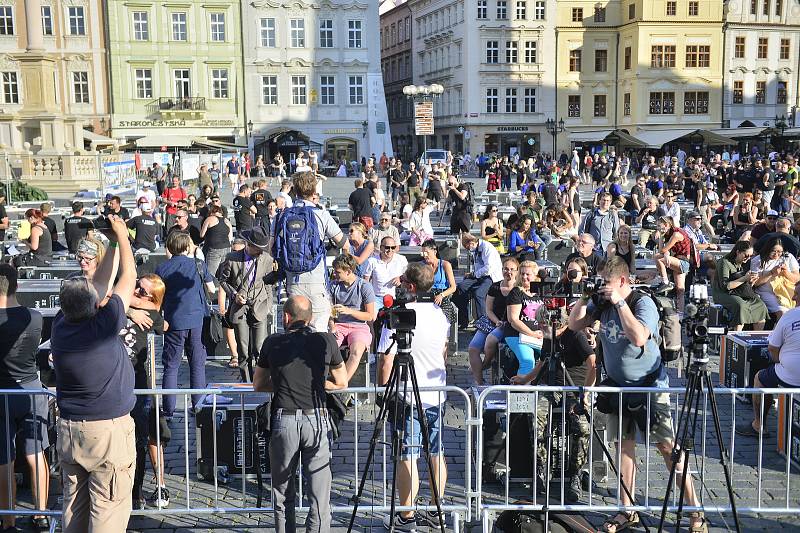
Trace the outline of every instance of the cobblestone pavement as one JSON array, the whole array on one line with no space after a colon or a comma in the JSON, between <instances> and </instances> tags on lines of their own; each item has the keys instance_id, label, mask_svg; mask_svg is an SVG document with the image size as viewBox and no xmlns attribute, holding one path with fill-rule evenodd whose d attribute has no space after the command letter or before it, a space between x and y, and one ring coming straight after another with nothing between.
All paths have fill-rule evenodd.
<instances>
[{"instance_id":1,"label":"cobblestone pavement","mask_svg":"<svg viewBox=\"0 0 800 533\"><path fill-rule=\"evenodd\" d=\"M138 532L275 531L272 517L266 513L242 514L186 511L187 505L192 508L255 507L258 485L255 479L246 479L243 500L241 480L233 479L230 483L217 485L198 479L195 464L197 457L195 418L191 414L187 421L182 414L183 402L179 399L177 414L171 424L173 437L164 455L168 486L172 494L169 513L185 510L179 515L156 511L148 516L133 516L129 530ZM785 507L787 503L786 461L776 453L775 416L770 421L773 436L763 441L764 452L761 464L756 463L760 446L756 440L738 437L735 441L733 483L738 506L752 506L760 499L766 506ZM355 491L358 475L356 463L363 464L368 448L376 411L373 403L358 406L358 431L354 434L353 418L343 424L343 435L333 448L333 488L331 496L333 505L346 505ZM442 438L446 451L448 474L445 503L451 505L464 503L466 468L472 458L466 457L466 414L463 401L451 393L445 416ZM657 451L639 443L637 497L643 498L646 489L651 500L660 503L667 481L668 473ZM728 505L717 447L708 430L704 481L707 490L704 495L706 505ZM780 529L800 531L800 516L743 514L742 523L744 531L766 531ZM382 486L383 468L386 463L386 479L391 479L388 452L381 444L361 508L365 510L373 503L380 504L388 487ZM466 389L471 385L466 353L459 351L448 358L448 383ZM226 360L207 363L208 382L235 383L239 372L224 367ZM616 492L615 479L612 475L610 481L597 483L593 491L593 502L598 505L612 502ZM726 398L720 405L725 442L729 444L734 420L730 400ZM380 514L363 514L357 521L355 531L382 530ZM800 507L800 480L793 469L788 490L788 505ZM733 529L732 517L708 513L712 532ZM484 485L483 496L487 502L500 503L504 492L502 484ZM334 514L333 532L346 531L349 514ZM743 422L750 414L749 407L737 401L735 419ZM511 489L510 498L530 496L530 487L516 486ZM181 385L188 386L188 369L184 363L178 380ZM425 469L421 466L422 496L428 497ZM597 513L589 515L590 520L598 527L606 516ZM349 181L337 184L341 191L333 193L337 197L350 190ZM30 492L20 491L21 506L29 506ZM187 439L189 453L188 502L186 492L186 461ZM480 531L480 523L474 515L474 522L465 525L467 530ZM683 386L683 380L676 378L676 371L671 368L672 386ZM152 477L149 472L145 482L146 494L154 489ZM658 527L658 516L644 515L652 528ZM462 333L459 340L460 349L465 349L470 337ZM757 482L759 470L762 475L760 495ZM448 516L448 530L453 531L453 520ZM58 505L55 493L50 505ZM714 380L717 381L717 370L714 366ZM693 462L692 469L700 470Z\"/></svg>"}]
</instances>

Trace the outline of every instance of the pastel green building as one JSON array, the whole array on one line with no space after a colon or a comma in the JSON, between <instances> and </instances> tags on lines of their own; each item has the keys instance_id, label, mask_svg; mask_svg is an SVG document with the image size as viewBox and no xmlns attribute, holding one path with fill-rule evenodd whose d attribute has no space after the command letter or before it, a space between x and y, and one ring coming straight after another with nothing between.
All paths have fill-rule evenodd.
<instances>
[{"instance_id":1,"label":"pastel green building","mask_svg":"<svg viewBox=\"0 0 800 533\"><path fill-rule=\"evenodd\" d=\"M240 4L239 0L183 0L161 1L137 0L109 0L107 10L109 38L112 137L135 141L140 148L177 148L191 146L193 142L215 141L228 143L243 142L245 138L243 97Z\"/></svg>"}]
</instances>

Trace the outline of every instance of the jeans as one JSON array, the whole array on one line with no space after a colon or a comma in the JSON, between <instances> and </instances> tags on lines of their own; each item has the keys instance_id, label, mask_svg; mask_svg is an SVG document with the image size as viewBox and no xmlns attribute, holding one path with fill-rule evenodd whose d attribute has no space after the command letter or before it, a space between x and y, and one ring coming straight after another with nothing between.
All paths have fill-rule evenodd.
<instances>
[{"instance_id":1,"label":"jeans","mask_svg":"<svg viewBox=\"0 0 800 533\"><path fill-rule=\"evenodd\" d=\"M485 303L487 294L493 280L488 276L484 276L479 278L464 278L458 285L456 293L452 299L458 310L459 329L463 329L467 327L469 320L469 303L471 299L475 298L477 306L477 318L485 315Z\"/></svg>"},{"instance_id":2,"label":"jeans","mask_svg":"<svg viewBox=\"0 0 800 533\"><path fill-rule=\"evenodd\" d=\"M206 380L205 365L207 356L206 349L202 341L202 325L188 330L169 330L164 334L162 355L163 373L162 388L167 389L177 389L177 376L181 361L182 349L185 349L190 368L190 388L202 388L206 386ZM165 395L163 402L164 416L173 416L176 404L176 397L172 395ZM192 407L200 402L202 395L192 395Z\"/></svg>"},{"instance_id":3,"label":"jeans","mask_svg":"<svg viewBox=\"0 0 800 533\"><path fill-rule=\"evenodd\" d=\"M243 383L247 383L252 382L253 372L253 361L257 360L262 346L267 336L267 321L263 320L251 325L248 320L242 320L233 324L237 347L237 358L240 371L240 376Z\"/></svg>"},{"instance_id":4,"label":"jeans","mask_svg":"<svg viewBox=\"0 0 800 533\"><path fill-rule=\"evenodd\" d=\"M303 479L307 488L305 495L310 506L305 525L307 533L326 532L330 530L331 518L330 506L331 478L330 462L331 458L329 435L330 429L327 412L321 409L311 410L286 410L278 408L271 416L271 433L269 450L272 478L276 533L295 533L298 522L295 517L297 466L302 452Z\"/></svg>"},{"instance_id":5,"label":"jeans","mask_svg":"<svg viewBox=\"0 0 800 533\"><path fill-rule=\"evenodd\" d=\"M216 276L219 266L223 261L228 253L230 252L230 248L212 248L204 247L203 251L209 272L212 276Z\"/></svg>"}]
</instances>

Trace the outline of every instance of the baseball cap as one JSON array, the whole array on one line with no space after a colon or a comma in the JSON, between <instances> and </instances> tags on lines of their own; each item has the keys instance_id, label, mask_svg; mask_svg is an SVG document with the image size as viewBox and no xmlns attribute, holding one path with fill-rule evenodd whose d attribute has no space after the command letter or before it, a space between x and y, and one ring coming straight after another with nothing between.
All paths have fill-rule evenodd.
<instances>
[{"instance_id":1,"label":"baseball cap","mask_svg":"<svg viewBox=\"0 0 800 533\"><path fill-rule=\"evenodd\" d=\"M767 212L767 217L773 216L774 217L780 216L776 210L772 210L772 209Z\"/></svg>"},{"instance_id":2,"label":"baseball cap","mask_svg":"<svg viewBox=\"0 0 800 533\"><path fill-rule=\"evenodd\" d=\"M687 213L687 219L700 218L701 218L701 214L697 211L696 210L692 210Z\"/></svg>"},{"instance_id":3,"label":"baseball cap","mask_svg":"<svg viewBox=\"0 0 800 533\"><path fill-rule=\"evenodd\" d=\"M147 188L152 186L152 183L149 181L144 181L142 185L143 188Z\"/></svg>"}]
</instances>

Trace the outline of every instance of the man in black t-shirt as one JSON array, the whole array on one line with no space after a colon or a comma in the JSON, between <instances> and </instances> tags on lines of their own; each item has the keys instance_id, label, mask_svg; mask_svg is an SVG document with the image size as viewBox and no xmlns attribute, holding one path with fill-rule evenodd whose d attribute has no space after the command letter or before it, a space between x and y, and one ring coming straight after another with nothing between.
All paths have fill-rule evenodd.
<instances>
[{"instance_id":1,"label":"man in black t-shirt","mask_svg":"<svg viewBox=\"0 0 800 533\"><path fill-rule=\"evenodd\" d=\"M267 206L269 202L272 198L271 194L267 189L267 183L265 179L260 179L257 184L257 189L251 194L250 199L256 209L255 218L255 225L261 227L269 233L269 214Z\"/></svg>"},{"instance_id":2,"label":"man in black t-shirt","mask_svg":"<svg viewBox=\"0 0 800 533\"><path fill-rule=\"evenodd\" d=\"M155 251L157 247L156 241L156 237L161 235L161 226L158 222L152 215L152 210L150 204L146 200L140 203L140 207L142 214L132 218L127 221L127 227L135 231L132 247L134 251L142 250Z\"/></svg>"},{"instance_id":3,"label":"man in black t-shirt","mask_svg":"<svg viewBox=\"0 0 800 533\"><path fill-rule=\"evenodd\" d=\"M355 189L350 195L348 201L349 206L352 211L352 216L354 221L361 222L368 230L373 226L371 198L370 191L364 187L364 182L360 179L356 179L354 183Z\"/></svg>"},{"instance_id":4,"label":"man in black t-shirt","mask_svg":"<svg viewBox=\"0 0 800 533\"><path fill-rule=\"evenodd\" d=\"M52 204L45 202L39 205L43 215L43 222L50 233L53 251L61 251L65 249L63 245L58 240L58 233L56 223L49 215L52 210Z\"/></svg>"},{"instance_id":5,"label":"man in black t-shirt","mask_svg":"<svg viewBox=\"0 0 800 533\"><path fill-rule=\"evenodd\" d=\"M256 208L250 198L250 187L246 184L242 184L239 189L239 194L233 200L233 204L234 216L238 233L253 227L254 223L254 217L256 213Z\"/></svg>"},{"instance_id":6,"label":"man in black t-shirt","mask_svg":"<svg viewBox=\"0 0 800 533\"><path fill-rule=\"evenodd\" d=\"M109 201L104 213L106 215L113 214L118 216L124 220L128 220L130 218L130 214L127 208L121 206L121 198L118 196L113 196Z\"/></svg>"},{"instance_id":7,"label":"man in black t-shirt","mask_svg":"<svg viewBox=\"0 0 800 533\"><path fill-rule=\"evenodd\" d=\"M588 233L578 234L577 245L577 250L567 257L564 264L568 264L573 258L580 257L586 261L588 268L589 275L592 276L596 275L598 269L604 258L598 254L594 249L596 241L594 237Z\"/></svg>"},{"instance_id":8,"label":"man in black t-shirt","mask_svg":"<svg viewBox=\"0 0 800 533\"><path fill-rule=\"evenodd\" d=\"M0 268L0 389L22 389L31 391L31 395L9 395L0 404L0 478L0 509L12 509L6 480L13 479L17 443L23 444L26 458L34 484L34 501L38 501L38 509L47 510L49 469L43 450L49 446L47 427L48 404L46 395L33 393L43 391L39 378L36 357L41 336L43 318L39 312L19 305L15 296L17 288L17 272L13 266L4 263ZM15 531L15 516L2 516L2 531ZM47 518L38 517L33 519L35 525L47 527Z\"/></svg>"},{"instance_id":9,"label":"man in black t-shirt","mask_svg":"<svg viewBox=\"0 0 800 533\"><path fill-rule=\"evenodd\" d=\"M202 238L200 236L200 232L196 227L189 224L188 221L188 213L184 208L177 211L175 218L175 224L171 227L169 229L165 238L165 242L167 241L170 235L174 232L180 232L187 233L191 238L194 245L198 245L202 242Z\"/></svg>"},{"instance_id":10,"label":"man in black t-shirt","mask_svg":"<svg viewBox=\"0 0 800 533\"><path fill-rule=\"evenodd\" d=\"M90 219L84 217L84 207L82 202L73 202L72 207L72 216L68 217L64 222L64 234L68 249L70 253L77 253L78 244L81 239L87 236L93 224Z\"/></svg>"},{"instance_id":11,"label":"man in black t-shirt","mask_svg":"<svg viewBox=\"0 0 800 533\"><path fill-rule=\"evenodd\" d=\"M298 451L303 455L303 475L307 483L311 509L306 518L306 530L316 532L329 531L331 522L330 501L331 481L329 440L325 437L329 427L328 417L322 412L326 404L326 391L347 387L346 370L334 336L330 333L314 332L308 325L312 317L311 303L305 296L292 296L285 303L283 309L283 321L285 333L272 334L263 344L254 377L254 391L273 392L270 412L272 434L269 447L276 525L277 531L286 531L286 524L296 524L294 500L296 495L294 467Z\"/></svg>"}]
</instances>

